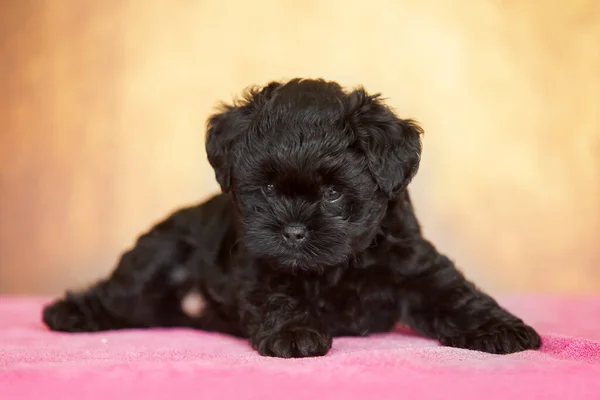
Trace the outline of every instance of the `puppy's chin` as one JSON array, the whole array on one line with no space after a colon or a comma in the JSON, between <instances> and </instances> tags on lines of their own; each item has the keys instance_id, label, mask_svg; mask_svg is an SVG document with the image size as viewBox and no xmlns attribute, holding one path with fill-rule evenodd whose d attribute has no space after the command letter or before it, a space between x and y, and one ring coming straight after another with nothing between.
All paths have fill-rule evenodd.
<instances>
[{"instance_id":1,"label":"puppy's chin","mask_svg":"<svg viewBox=\"0 0 600 400\"><path fill-rule=\"evenodd\" d=\"M322 272L324 270L328 267L342 263L347 261L349 257L345 255L315 258L315 257L306 256L302 254L292 254L284 256L280 256L273 259L275 267L279 269L294 271L298 270Z\"/></svg>"},{"instance_id":2,"label":"puppy's chin","mask_svg":"<svg viewBox=\"0 0 600 400\"><path fill-rule=\"evenodd\" d=\"M311 268L311 262L304 257L300 256L295 256L291 255L286 257L277 257L274 261L274 266L280 269L288 269L295 270L299 269L306 270L310 270L315 269L314 264Z\"/></svg>"},{"instance_id":3,"label":"puppy's chin","mask_svg":"<svg viewBox=\"0 0 600 400\"><path fill-rule=\"evenodd\" d=\"M326 240L310 241L303 245L295 247L287 246L271 231L267 230L259 230L252 234L246 233L244 240L245 246L249 254L256 259L263 260L270 266L277 269L295 271L301 270L310 271L322 271L328 267L341 264L349 260L352 253L352 249L348 240L340 241L328 241Z\"/></svg>"}]
</instances>

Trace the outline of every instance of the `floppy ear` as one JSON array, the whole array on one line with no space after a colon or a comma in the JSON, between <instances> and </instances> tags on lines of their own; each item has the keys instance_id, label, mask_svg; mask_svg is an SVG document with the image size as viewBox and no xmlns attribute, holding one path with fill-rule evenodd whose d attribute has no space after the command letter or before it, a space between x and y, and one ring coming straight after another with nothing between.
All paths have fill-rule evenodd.
<instances>
[{"instance_id":1,"label":"floppy ear","mask_svg":"<svg viewBox=\"0 0 600 400\"><path fill-rule=\"evenodd\" d=\"M214 170L216 179L224 193L229 191L231 185L232 163L233 159L232 149L238 137L248 130L248 119L242 108L234 106L223 105L220 111L210 116L207 122L207 130L205 143L207 156L209 162Z\"/></svg>"},{"instance_id":2,"label":"floppy ear","mask_svg":"<svg viewBox=\"0 0 600 400\"><path fill-rule=\"evenodd\" d=\"M231 187L231 182L235 157L235 145L241 137L249 133L253 117L258 109L265 103L279 83L273 82L261 89L248 88L240 99L235 101L232 105L222 104L218 112L208 117L205 145L208 160L215 172L215 176L223 192L228 192Z\"/></svg>"},{"instance_id":3,"label":"floppy ear","mask_svg":"<svg viewBox=\"0 0 600 400\"><path fill-rule=\"evenodd\" d=\"M358 89L349 94L349 101L350 121L356 135L356 145L366 156L368 168L378 185L381 191L391 198L406 188L416 173L419 167L422 146L421 141L422 129L415 121L408 119L400 119L379 99L380 95L368 95L364 89Z\"/></svg>"}]
</instances>

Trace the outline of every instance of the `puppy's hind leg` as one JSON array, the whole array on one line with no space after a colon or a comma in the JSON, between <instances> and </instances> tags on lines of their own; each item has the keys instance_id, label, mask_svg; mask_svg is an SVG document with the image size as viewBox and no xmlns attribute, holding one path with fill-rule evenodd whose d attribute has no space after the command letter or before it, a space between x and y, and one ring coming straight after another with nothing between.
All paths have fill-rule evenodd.
<instances>
[{"instance_id":1,"label":"puppy's hind leg","mask_svg":"<svg viewBox=\"0 0 600 400\"><path fill-rule=\"evenodd\" d=\"M120 329L132 327L132 323L122 316L115 307L115 296L111 291L111 281L100 281L85 291L75 292L68 291L63 298L55 301L43 309L43 322L52 330L66 332L89 332Z\"/></svg>"},{"instance_id":2,"label":"puppy's hind leg","mask_svg":"<svg viewBox=\"0 0 600 400\"><path fill-rule=\"evenodd\" d=\"M195 265L189 265L196 248L184 235L179 235L164 222L138 238L134 247L123 254L115 270L109 278L96 283L86 290L77 292L67 292L65 296L46 307L43 312L43 321L51 330L70 332L87 332L142 327L149 327L185 324L187 320L178 317L182 315L181 304L178 294L183 284L170 279L173 272L181 268L193 270Z\"/></svg>"}]
</instances>

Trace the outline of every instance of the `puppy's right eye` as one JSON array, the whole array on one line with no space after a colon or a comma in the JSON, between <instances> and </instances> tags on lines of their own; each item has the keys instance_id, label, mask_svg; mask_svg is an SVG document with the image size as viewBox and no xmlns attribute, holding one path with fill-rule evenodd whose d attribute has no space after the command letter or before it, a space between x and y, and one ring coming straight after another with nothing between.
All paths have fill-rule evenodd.
<instances>
[{"instance_id":1,"label":"puppy's right eye","mask_svg":"<svg viewBox=\"0 0 600 400\"><path fill-rule=\"evenodd\" d=\"M339 192L332 187L329 187L325 190L324 197L328 202L333 203L334 203L341 199L342 195L343 194Z\"/></svg>"},{"instance_id":2,"label":"puppy's right eye","mask_svg":"<svg viewBox=\"0 0 600 400\"><path fill-rule=\"evenodd\" d=\"M274 185L270 184L269 185L263 186L262 190L265 195L269 197L274 196L275 194L275 189Z\"/></svg>"}]
</instances>

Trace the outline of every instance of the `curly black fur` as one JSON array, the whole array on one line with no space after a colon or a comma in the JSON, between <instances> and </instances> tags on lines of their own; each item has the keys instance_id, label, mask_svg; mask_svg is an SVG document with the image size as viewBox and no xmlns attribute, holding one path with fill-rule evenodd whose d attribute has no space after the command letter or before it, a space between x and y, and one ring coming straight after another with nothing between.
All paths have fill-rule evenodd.
<instances>
[{"instance_id":1,"label":"curly black fur","mask_svg":"<svg viewBox=\"0 0 600 400\"><path fill-rule=\"evenodd\" d=\"M111 276L80 292L69 293L44 309L43 320L53 330L73 332L120 329L183 326L247 337L259 354L281 357L321 356L329 351L333 337L386 332L400 321L446 345L494 353L507 353L539 348L542 340L534 330L464 278L450 259L440 253L422 234L406 188L419 167L422 129L413 121L398 118L377 95L368 95L363 88L348 92L332 81L298 79L251 89L233 105L226 105L208 120L206 152L223 192L199 205L178 210L139 237L135 245L123 255ZM200 291L206 303L201 316L191 316L182 311L182 299L191 288Z\"/></svg>"}]
</instances>

